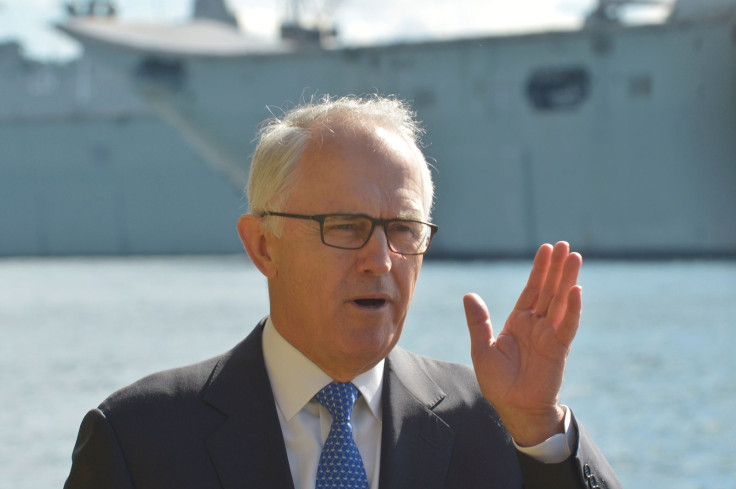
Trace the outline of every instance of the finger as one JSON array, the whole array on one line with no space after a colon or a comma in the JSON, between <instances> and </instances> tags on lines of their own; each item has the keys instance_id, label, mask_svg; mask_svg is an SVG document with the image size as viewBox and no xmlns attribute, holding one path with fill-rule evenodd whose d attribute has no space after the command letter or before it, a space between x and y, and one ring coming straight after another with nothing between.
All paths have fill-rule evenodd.
<instances>
[{"instance_id":1,"label":"finger","mask_svg":"<svg viewBox=\"0 0 736 489\"><path fill-rule=\"evenodd\" d=\"M570 253L565 261L563 272L555 295L550 305L547 316L553 324L559 324L565 314L568 302L568 297L571 290L577 283L578 277L582 264L582 256L577 253Z\"/></svg>"},{"instance_id":2,"label":"finger","mask_svg":"<svg viewBox=\"0 0 736 489\"><path fill-rule=\"evenodd\" d=\"M489 312L487 306L479 295L470 292L463 297L463 303L471 341L471 355L483 348L491 344L493 340L493 331Z\"/></svg>"},{"instance_id":3,"label":"finger","mask_svg":"<svg viewBox=\"0 0 736 489\"><path fill-rule=\"evenodd\" d=\"M558 287L563 271L564 265L569 254L569 243L562 241L555 244L553 251L550 265L535 311L537 315L542 316L547 315L550 304L557 292Z\"/></svg>"},{"instance_id":4,"label":"finger","mask_svg":"<svg viewBox=\"0 0 736 489\"><path fill-rule=\"evenodd\" d=\"M553 249L550 244L543 244L537 252L527 283L515 305L515 310L526 310L533 309L538 299L541 288L544 283Z\"/></svg>"},{"instance_id":5,"label":"finger","mask_svg":"<svg viewBox=\"0 0 736 489\"><path fill-rule=\"evenodd\" d=\"M578 285L572 287L568 295L566 311L562 321L557 329L557 336L561 342L569 348L577 332L579 325L582 309L582 287Z\"/></svg>"}]
</instances>

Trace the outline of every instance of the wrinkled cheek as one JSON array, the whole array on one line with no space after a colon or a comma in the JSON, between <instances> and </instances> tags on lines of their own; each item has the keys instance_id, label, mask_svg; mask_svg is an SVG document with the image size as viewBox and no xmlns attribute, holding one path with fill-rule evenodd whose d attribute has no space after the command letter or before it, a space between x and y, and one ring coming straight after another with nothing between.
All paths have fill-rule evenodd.
<instances>
[{"instance_id":1,"label":"wrinkled cheek","mask_svg":"<svg viewBox=\"0 0 736 489\"><path fill-rule=\"evenodd\" d=\"M407 288L407 296L406 300L402 309L399 313L402 321L406 318L410 309L414 294L415 290L416 280L411 283L411 286Z\"/></svg>"}]
</instances>

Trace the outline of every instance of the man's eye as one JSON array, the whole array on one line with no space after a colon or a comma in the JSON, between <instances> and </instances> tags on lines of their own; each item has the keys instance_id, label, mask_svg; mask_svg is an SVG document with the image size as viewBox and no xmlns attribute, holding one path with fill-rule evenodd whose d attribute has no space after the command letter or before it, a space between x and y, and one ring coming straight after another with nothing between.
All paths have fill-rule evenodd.
<instances>
[{"instance_id":1,"label":"man's eye","mask_svg":"<svg viewBox=\"0 0 736 489\"><path fill-rule=\"evenodd\" d=\"M333 219L325 222L325 230L328 232L355 232L361 229L361 223L359 220L345 219L341 219L337 220Z\"/></svg>"},{"instance_id":2,"label":"man's eye","mask_svg":"<svg viewBox=\"0 0 736 489\"><path fill-rule=\"evenodd\" d=\"M391 228L391 232L395 234L400 234L413 235L417 234L416 226L411 223L394 222Z\"/></svg>"}]
</instances>

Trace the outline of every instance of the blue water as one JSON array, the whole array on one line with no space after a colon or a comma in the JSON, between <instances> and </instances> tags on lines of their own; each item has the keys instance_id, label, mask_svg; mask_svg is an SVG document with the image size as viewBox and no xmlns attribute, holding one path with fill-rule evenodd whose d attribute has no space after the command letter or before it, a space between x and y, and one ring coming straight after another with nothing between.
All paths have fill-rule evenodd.
<instances>
[{"instance_id":1,"label":"blue water","mask_svg":"<svg viewBox=\"0 0 736 489\"><path fill-rule=\"evenodd\" d=\"M242 338L267 311L265 281L243 256L215 257L0 260L0 407L0 488L17 489L60 488L68 472L72 449L83 414L114 390L150 372L197 361L228 349ZM736 409L736 327L736 262L587 262L581 277L584 293L583 321L573 347L561 396L588 428L627 488L703 489L736 487L736 429L732 420ZM461 303L463 293L478 291L489 305L496 329L501 327L527 277L529 262L432 262L425 264L401 344L409 349L440 358L469 364L469 344Z\"/></svg>"}]
</instances>

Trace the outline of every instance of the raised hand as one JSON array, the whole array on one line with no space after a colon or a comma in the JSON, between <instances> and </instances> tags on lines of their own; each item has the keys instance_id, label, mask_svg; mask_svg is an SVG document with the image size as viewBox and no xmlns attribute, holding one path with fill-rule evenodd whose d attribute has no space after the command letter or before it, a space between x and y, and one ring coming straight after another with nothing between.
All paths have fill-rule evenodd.
<instances>
[{"instance_id":1,"label":"raised hand","mask_svg":"<svg viewBox=\"0 0 736 489\"><path fill-rule=\"evenodd\" d=\"M583 258L577 253L571 253L568 242L559 242L553 247L547 243L539 248L528 281L501 332L495 338L487 306L477 294L467 294L464 298L464 306L471 338L471 354L477 378L483 394L494 406L516 443L523 446L536 445L556 433L562 432L564 412L558 402L558 394L562 382L567 355L578 328L582 304L582 288L576 284Z\"/></svg>"}]
</instances>

